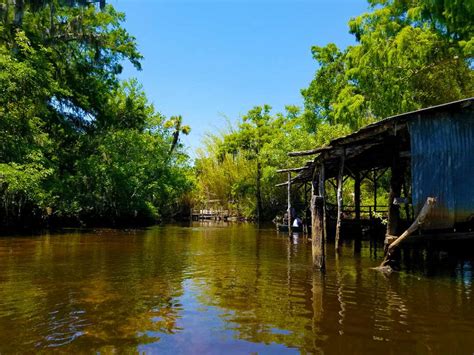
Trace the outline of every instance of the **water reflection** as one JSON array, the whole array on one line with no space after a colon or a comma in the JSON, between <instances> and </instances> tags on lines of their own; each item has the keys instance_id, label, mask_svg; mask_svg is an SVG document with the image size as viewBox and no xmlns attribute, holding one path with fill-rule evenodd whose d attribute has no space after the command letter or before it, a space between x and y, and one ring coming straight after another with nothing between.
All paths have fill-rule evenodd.
<instances>
[{"instance_id":1,"label":"water reflection","mask_svg":"<svg viewBox=\"0 0 474 355\"><path fill-rule=\"evenodd\" d=\"M380 263L382 252L373 242L346 241L339 256L332 245L327 246L327 273L313 271L310 240L302 236L276 235L272 229L259 230L251 225L220 224L195 224L191 227L174 226L133 232L102 231L37 237L0 239L0 352L26 352L52 348L64 351L129 351L213 353L287 352L337 353L398 352L442 353L473 352L474 307L472 299L472 260L468 254L459 255L450 250L411 250L403 253L403 272L387 276L371 269Z\"/></svg>"}]
</instances>

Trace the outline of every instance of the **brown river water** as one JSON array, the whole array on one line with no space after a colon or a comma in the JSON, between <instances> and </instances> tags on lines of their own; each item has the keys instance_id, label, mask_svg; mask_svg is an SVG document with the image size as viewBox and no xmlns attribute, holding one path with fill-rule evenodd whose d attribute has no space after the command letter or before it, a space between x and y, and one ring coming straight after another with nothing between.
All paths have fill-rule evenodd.
<instances>
[{"instance_id":1,"label":"brown river water","mask_svg":"<svg viewBox=\"0 0 474 355\"><path fill-rule=\"evenodd\" d=\"M473 354L474 347L473 257L442 251L419 251L404 255L402 271L386 275L372 269L381 262L382 248L364 240L360 245L352 241L345 241L341 254L336 258L333 245L328 245L327 271L323 274L311 268L311 244L304 238L292 238L278 234L271 228L259 229L249 224L195 224L190 227L171 226L132 231L101 230L32 236L0 237L0 353L58 352L63 353L126 353L247 354L252 353L401 354Z\"/></svg>"}]
</instances>

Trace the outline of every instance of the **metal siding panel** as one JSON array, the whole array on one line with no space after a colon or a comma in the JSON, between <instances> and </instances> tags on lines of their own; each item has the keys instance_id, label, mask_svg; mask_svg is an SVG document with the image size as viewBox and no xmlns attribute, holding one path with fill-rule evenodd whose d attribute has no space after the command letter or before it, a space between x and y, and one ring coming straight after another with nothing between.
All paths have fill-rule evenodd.
<instances>
[{"instance_id":1,"label":"metal siding panel","mask_svg":"<svg viewBox=\"0 0 474 355\"><path fill-rule=\"evenodd\" d=\"M420 117L412 120L409 125L411 141L412 159L412 165L413 203L416 213L421 209L427 197L432 196L437 197L438 201L430 223L426 228L448 228L453 226L455 222L464 222L474 215L474 195L473 191L474 181L474 121L470 110L459 114L437 114L433 117L424 118Z\"/></svg>"},{"instance_id":2,"label":"metal siding panel","mask_svg":"<svg viewBox=\"0 0 474 355\"><path fill-rule=\"evenodd\" d=\"M456 144L453 143L453 158L455 162L453 172L453 187L455 195L455 222L464 222L469 220L474 217L474 118L466 114L454 120L455 135L458 139ZM452 142L456 142L453 138Z\"/></svg>"}]
</instances>

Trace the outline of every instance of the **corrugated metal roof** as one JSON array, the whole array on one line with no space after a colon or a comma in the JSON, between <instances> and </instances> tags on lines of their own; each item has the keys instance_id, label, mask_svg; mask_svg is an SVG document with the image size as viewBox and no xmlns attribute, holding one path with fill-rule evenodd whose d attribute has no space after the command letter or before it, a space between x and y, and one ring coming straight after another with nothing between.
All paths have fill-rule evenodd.
<instances>
[{"instance_id":1,"label":"corrugated metal roof","mask_svg":"<svg viewBox=\"0 0 474 355\"><path fill-rule=\"evenodd\" d=\"M353 133L333 140L326 146L317 150L323 152L327 155L334 154L343 147L352 144L356 145L362 139L372 138L393 128L394 130L398 126L404 125L412 120L419 119L426 119L430 120L431 117L435 117L436 113L453 111L456 112L463 111L466 107L471 107L474 102L474 97L464 99L422 109L389 117L364 127ZM292 179L292 182L298 182L311 181L312 173L316 165L325 160L323 156L316 156L312 163L306 164L305 169Z\"/></svg>"}]
</instances>

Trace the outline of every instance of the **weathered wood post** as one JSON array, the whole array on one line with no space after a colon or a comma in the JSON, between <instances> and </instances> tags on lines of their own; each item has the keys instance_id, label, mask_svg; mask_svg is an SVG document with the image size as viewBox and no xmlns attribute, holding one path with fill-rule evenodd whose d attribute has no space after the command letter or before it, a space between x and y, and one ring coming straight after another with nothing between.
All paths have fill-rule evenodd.
<instances>
[{"instance_id":1,"label":"weathered wood post","mask_svg":"<svg viewBox=\"0 0 474 355\"><path fill-rule=\"evenodd\" d=\"M340 245L340 235L342 215L343 201L343 186L344 170L345 156L345 152L341 157L338 175L337 184L337 217L336 228L335 243L336 251L339 251Z\"/></svg>"},{"instance_id":2,"label":"weathered wood post","mask_svg":"<svg viewBox=\"0 0 474 355\"><path fill-rule=\"evenodd\" d=\"M326 234L325 227L324 198L324 167L322 164L318 172L318 180L317 182L318 192L316 192L316 187L315 174L313 174L311 201L312 229L312 249L313 263L314 267L324 271L325 267L325 249L324 247Z\"/></svg>"},{"instance_id":3,"label":"weathered wood post","mask_svg":"<svg viewBox=\"0 0 474 355\"><path fill-rule=\"evenodd\" d=\"M377 207L377 173L375 167L373 170L373 179L374 191L373 195L374 203L374 214L376 213Z\"/></svg>"},{"instance_id":4,"label":"weathered wood post","mask_svg":"<svg viewBox=\"0 0 474 355\"><path fill-rule=\"evenodd\" d=\"M327 228L326 217L326 202L325 181L325 167L323 162L320 167L320 179L318 187L319 187L319 194L322 198L322 209L323 221L322 230L323 242L326 243L327 237L327 231L326 226Z\"/></svg>"},{"instance_id":5,"label":"weathered wood post","mask_svg":"<svg viewBox=\"0 0 474 355\"><path fill-rule=\"evenodd\" d=\"M400 211L400 206L394 204L394 200L396 197L400 197L403 180L403 168L400 159L398 149L397 150L398 145L394 144L394 150L392 159L391 172L390 186L389 201L388 200L389 207L389 211L387 227L387 236L398 236L399 231Z\"/></svg>"},{"instance_id":6,"label":"weathered wood post","mask_svg":"<svg viewBox=\"0 0 474 355\"><path fill-rule=\"evenodd\" d=\"M288 210L287 212L288 216L287 220L288 226L288 232L290 237L292 234L292 225L291 206L291 172L288 172L288 184L287 188L288 192Z\"/></svg>"},{"instance_id":7,"label":"weathered wood post","mask_svg":"<svg viewBox=\"0 0 474 355\"><path fill-rule=\"evenodd\" d=\"M354 197L355 213L355 217L357 221L359 221L361 217L361 180L360 173L361 172L357 171L354 174Z\"/></svg>"},{"instance_id":8,"label":"weathered wood post","mask_svg":"<svg viewBox=\"0 0 474 355\"><path fill-rule=\"evenodd\" d=\"M304 216L303 231L303 235L304 233L307 237L308 231L308 212L307 214L308 206L308 202L311 203L311 201L308 201L308 193L310 192L308 189L306 182L305 181L304 188Z\"/></svg>"}]
</instances>

